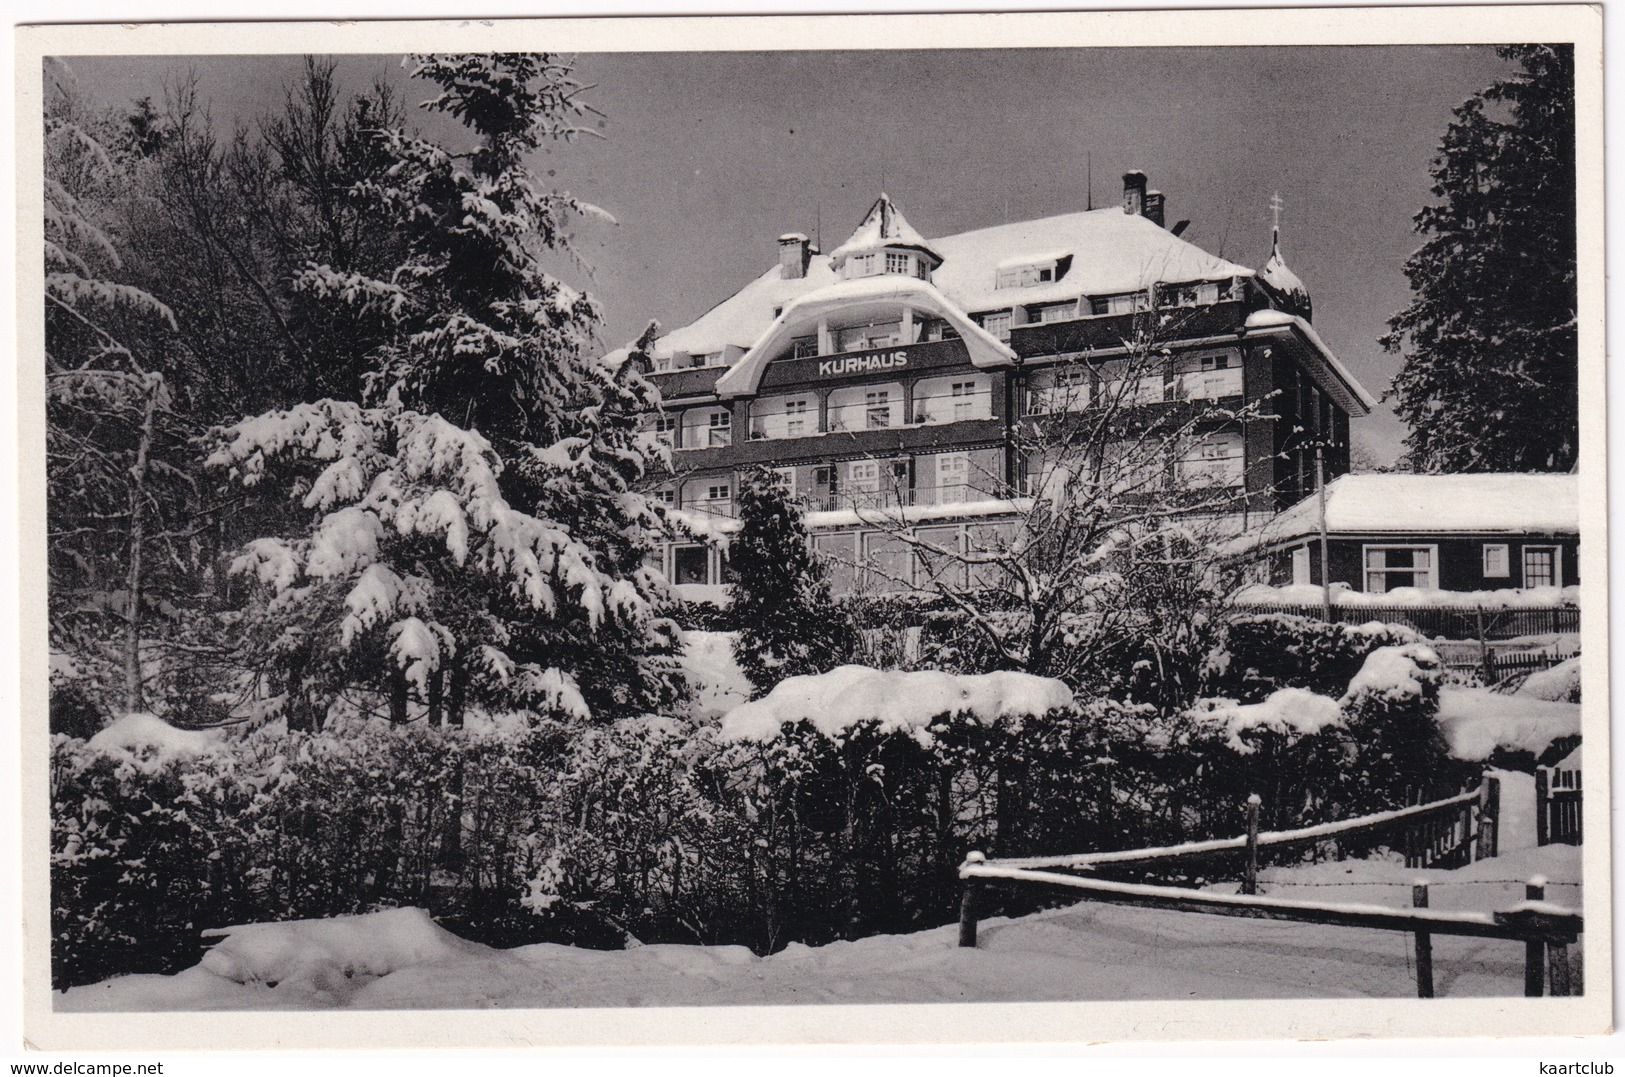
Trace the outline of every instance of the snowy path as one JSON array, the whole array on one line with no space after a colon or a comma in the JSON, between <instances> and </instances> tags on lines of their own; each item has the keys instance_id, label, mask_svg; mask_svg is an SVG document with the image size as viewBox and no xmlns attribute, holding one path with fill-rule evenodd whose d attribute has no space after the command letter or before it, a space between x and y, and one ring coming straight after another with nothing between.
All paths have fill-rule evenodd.
<instances>
[{"instance_id":1,"label":"snowy path","mask_svg":"<svg viewBox=\"0 0 1625 1077\"><path fill-rule=\"evenodd\" d=\"M57 999L58 1010L524 1008L761 1004L1364 997L1414 997L1410 936L1399 933L1085 904L1011 920L984 920L978 950L958 949L954 925L909 935L876 937L815 948L796 945L764 959L741 947L654 945L609 953L548 944L498 951L454 937L415 910L250 928L221 943L199 966L175 976L131 976L72 990ZM1504 819L1502 856L1453 871L1416 871L1391 862L1343 862L1265 871L1261 889L1274 896L1407 906L1413 879L1428 878L1433 908L1494 910L1521 900L1523 881L1536 872L1549 877L1549 899L1578 908L1581 849L1565 846L1534 849L1524 812L1513 811ZM1497 940L1435 937L1435 981L1440 997L1515 996L1522 992L1522 946ZM1509 776L1508 806L1525 800L1527 776Z\"/></svg>"}]
</instances>

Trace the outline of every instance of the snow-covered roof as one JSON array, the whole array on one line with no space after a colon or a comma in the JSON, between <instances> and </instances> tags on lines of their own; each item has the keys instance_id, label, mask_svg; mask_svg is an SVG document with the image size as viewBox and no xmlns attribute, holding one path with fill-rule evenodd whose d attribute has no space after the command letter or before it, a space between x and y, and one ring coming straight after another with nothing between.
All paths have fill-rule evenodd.
<instances>
[{"instance_id":1,"label":"snow-covered roof","mask_svg":"<svg viewBox=\"0 0 1625 1077\"><path fill-rule=\"evenodd\" d=\"M1578 478L1571 474L1488 473L1439 475L1379 474L1342 475L1326 485L1326 524L1329 534L1446 533L1564 534L1578 532ZM1288 508L1245 541L1250 545L1270 545L1319 532L1318 498L1310 497Z\"/></svg>"},{"instance_id":2,"label":"snow-covered roof","mask_svg":"<svg viewBox=\"0 0 1625 1077\"><path fill-rule=\"evenodd\" d=\"M1378 401L1360 383L1330 349L1309 322L1299 315L1274 309L1265 309L1251 312L1245 321L1245 328L1249 330L1266 330L1276 328L1293 328L1305 339L1333 376L1347 388L1351 400L1342 402L1348 407L1352 401L1364 409L1357 414L1369 414Z\"/></svg>"},{"instance_id":3,"label":"snow-covered roof","mask_svg":"<svg viewBox=\"0 0 1625 1077\"><path fill-rule=\"evenodd\" d=\"M940 262L941 256L908 222L884 191L871 208L860 225L847 240L830 253L830 263L838 269L848 255L888 247L914 249L928 254Z\"/></svg>"},{"instance_id":4,"label":"snow-covered roof","mask_svg":"<svg viewBox=\"0 0 1625 1077\"><path fill-rule=\"evenodd\" d=\"M830 256L811 258L804 276L786 279L778 263L689 325L672 331L655 343L655 354L712 354L730 346L751 349L791 301L836 282L835 256L861 246L919 246L944 260L931 276L936 290L958 309L972 314L1014 306L1138 291L1158 282L1184 282L1254 276L1254 270L1210 254L1144 218L1114 207L1005 224L925 241L893 208L887 225L872 211L874 235L867 235L869 220ZM1058 261L1071 255L1070 267L1060 280L1019 287L996 288L999 268Z\"/></svg>"},{"instance_id":5,"label":"snow-covered roof","mask_svg":"<svg viewBox=\"0 0 1625 1077\"><path fill-rule=\"evenodd\" d=\"M1141 216L1126 214L1118 206L996 226L939 238L934 244L944 260L933 276L940 289L970 312L1030 304L1143 290L1156 283L1253 277L1253 270L1214 256ZM1072 254L1072 264L1061 280L1024 287L997 288L997 268L1055 260Z\"/></svg>"}]
</instances>

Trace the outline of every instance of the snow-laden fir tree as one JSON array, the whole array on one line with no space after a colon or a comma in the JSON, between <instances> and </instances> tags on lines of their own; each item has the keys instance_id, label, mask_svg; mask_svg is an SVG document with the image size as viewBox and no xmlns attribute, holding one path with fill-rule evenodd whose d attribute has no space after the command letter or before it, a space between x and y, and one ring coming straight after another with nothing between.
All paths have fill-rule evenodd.
<instances>
[{"instance_id":1,"label":"snow-laden fir tree","mask_svg":"<svg viewBox=\"0 0 1625 1077\"><path fill-rule=\"evenodd\" d=\"M786 677L827 671L848 660L855 648L854 630L844 610L834 601L823 564L812 553L801 511L778 476L763 469L753 469L741 479L738 501L740 528L729 544L729 562L735 578L730 588L730 615L739 629L735 647L736 660L760 697Z\"/></svg>"},{"instance_id":2,"label":"snow-laden fir tree","mask_svg":"<svg viewBox=\"0 0 1625 1077\"><path fill-rule=\"evenodd\" d=\"M1405 265L1415 298L1392 319L1383 346L1406 359L1390 390L1398 415L1410 425L1406 458L1419 471L1567 471L1578 457L1576 168L1573 47L1566 45L1508 45L1497 52L1519 68L1457 108L1432 167L1434 204L1418 212L1414 227L1427 240Z\"/></svg>"},{"instance_id":3,"label":"snow-laden fir tree","mask_svg":"<svg viewBox=\"0 0 1625 1077\"><path fill-rule=\"evenodd\" d=\"M264 673L296 725L317 725L336 693L352 687L388 699L391 718L458 722L469 702L496 708L544 708L595 718L664 708L682 691L674 624L664 617L665 580L643 563L663 520L634 487L665 450L636 420L656 399L631 358L610 366L589 357L598 313L593 300L542 268L543 254L568 245L567 224L588 208L566 195L538 189L524 159L546 139L569 139L581 107L568 67L544 55L416 56L413 74L441 88L425 108L454 115L475 135L472 148L459 153L397 129L376 132L389 167L352 187L351 199L397 231L404 260L384 276L310 263L295 286L322 301L346 306L374 320L382 342L367 355L367 391L362 402L325 400L252 418L223 431L212 461L241 484L275 488L306 510L306 527L251 543L235 567L260 581L246 627L264 639Z\"/></svg>"}]
</instances>

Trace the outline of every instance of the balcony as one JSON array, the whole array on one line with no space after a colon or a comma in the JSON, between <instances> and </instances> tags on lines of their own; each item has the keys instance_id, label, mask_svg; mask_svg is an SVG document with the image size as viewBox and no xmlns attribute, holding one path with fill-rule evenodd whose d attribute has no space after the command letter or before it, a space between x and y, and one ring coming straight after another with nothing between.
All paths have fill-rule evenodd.
<instances>
[{"instance_id":1,"label":"balcony","mask_svg":"<svg viewBox=\"0 0 1625 1077\"><path fill-rule=\"evenodd\" d=\"M1239 301L1227 301L1208 306L1172 308L1151 312L1088 316L1064 322L1036 323L1014 326L1009 344L1020 356L1025 357L1121 349L1124 341L1134 339L1137 333L1147 334L1160 344L1234 333L1245 324L1247 305Z\"/></svg>"}]
</instances>

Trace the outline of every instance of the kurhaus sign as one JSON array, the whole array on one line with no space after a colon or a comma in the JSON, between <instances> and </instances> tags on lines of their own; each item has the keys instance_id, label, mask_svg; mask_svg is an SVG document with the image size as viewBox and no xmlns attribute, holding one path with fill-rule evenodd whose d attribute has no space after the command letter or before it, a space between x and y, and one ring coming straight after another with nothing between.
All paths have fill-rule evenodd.
<instances>
[{"instance_id":1,"label":"kurhaus sign","mask_svg":"<svg viewBox=\"0 0 1625 1077\"><path fill-rule=\"evenodd\" d=\"M969 367L969 358L962 340L924 342L830 356L807 357L796 359L786 358L768 364L760 384L762 388L811 383L842 378L857 378L916 370Z\"/></svg>"},{"instance_id":2,"label":"kurhaus sign","mask_svg":"<svg viewBox=\"0 0 1625 1077\"><path fill-rule=\"evenodd\" d=\"M819 361L817 371L820 376L843 375L855 373L865 373L881 370L902 368L907 366L909 357L907 350L896 350L874 354L845 356Z\"/></svg>"}]
</instances>

